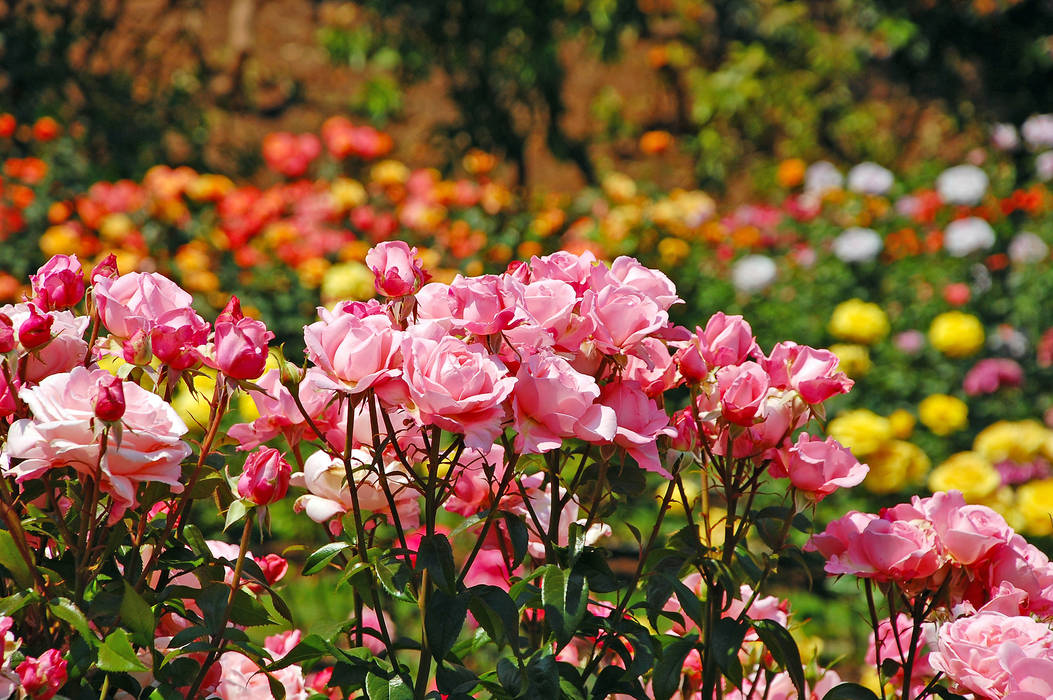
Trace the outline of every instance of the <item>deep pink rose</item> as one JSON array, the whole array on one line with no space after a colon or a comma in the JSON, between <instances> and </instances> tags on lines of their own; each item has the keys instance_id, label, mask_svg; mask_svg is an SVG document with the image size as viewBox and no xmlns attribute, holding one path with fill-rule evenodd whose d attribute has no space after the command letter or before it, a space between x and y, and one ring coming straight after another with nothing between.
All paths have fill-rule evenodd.
<instances>
[{"instance_id":1,"label":"deep pink rose","mask_svg":"<svg viewBox=\"0 0 1053 700\"><path fill-rule=\"evenodd\" d=\"M235 295L230 300L215 322L214 346L214 364L216 368L232 379L250 380L258 378L264 371L266 365L269 341L275 337L262 322L243 316L239 301Z\"/></svg>"},{"instance_id":2,"label":"deep pink rose","mask_svg":"<svg viewBox=\"0 0 1053 700\"><path fill-rule=\"evenodd\" d=\"M834 354L826 350L799 345L791 341L785 341L776 345L770 355L761 362L770 375L772 384L780 388L792 388L798 391L804 401L810 404L822 403L833 396L847 393L855 383L838 369L838 359Z\"/></svg>"},{"instance_id":3,"label":"deep pink rose","mask_svg":"<svg viewBox=\"0 0 1053 700\"><path fill-rule=\"evenodd\" d=\"M55 649L49 649L39 657L27 657L16 669L22 688L31 700L51 700L68 680L67 662L59 651Z\"/></svg>"},{"instance_id":4,"label":"deep pink rose","mask_svg":"<svg viewBox=\"0 0 1053 700\"><path fill-rule=\"evenodd\" d=\"M966 394L973 396L993 393L1004 387L1020 387L1023 381L1023 370L1017 361L1007 358L987 358L980 361L969 370L963 381L963 388Z\"/></svg>"},{"instance_id":5,"label":"deep pink rose","mask_svg":"<svg viewBox=\"0 0 1053 700\"><path fill-rule=\"evenodd\" d=\"M156 273L139 273L135 272L113 279L100 277L95 280L93 295L103 325L114 335L123 339L129 338L138 330L149 332L156 326L167 325L174 318L185 318L187 311L192 309L193 297L170 279Z\"/></svg>"},{"instance_id":6,"label":"deep pink rose","mask_svg":"<svg viewBox=\"0 0 1053 700\"><path fill-rule=\"evenodd\" d=\"M404 241L389 241L378 244L367 253L365 261L374 274L376 291L386 297L397 298L411 295L420 289L428 280L430 276L423 268L423 264L417 253L417 248L410 248Z\"/></svg>"},{"instance_id":7,"label":"deep pink rose","mask_svg":"<svg viewBox=\"0 0 1053 700\"><path fill-rule=\"evenodd\" d=\"M657 447L658 436L675 436L675 429L670 426L669 416L650 398L643 391L638 382L628 381L610 382L602 387L598 402L613 409L617 420L617 431L613 441L621 447L646 470L655 472L668 479L673 477L661 463Z\"/></svg>"},{"instance_id":8,"label":"deep pink rose","mask_svg":"<svg viewBox=\"0 0 1053 700\"><path fill-rule=\"evenodd\" d=\"M740 365L724 366L717 373L716 377L722 415L730 422L740 425L751 425L757 416L768 393L769 387L769 379L767 374L758 363L750 361Z\"/></svg>"},{"instance_id":9,"label":"deep pink rose","mask_svg":"<svg viewBox=\"0 0 1053 700\"><path fill-rule=\"evenodd\" d=\"M14 349L17 345L17 340L12 319L5 314L0 313L0 354L5 354Z\"/></svg>"},{"instance_id":10,"label":"deep pink rose","mask_svg":"<svg viewBox=\"0 0 1053 700\"><path fill-rule=\"evenodd\" d=\"M119 277L117 265L117 260L115 254L110 253L93 268L90 275L90 279L93 285L97 282L97 279L115 279Z\"/></svg>"},{"instance_id":11,"label":"deep pink rose","mask_svg":"<svg viewBox=\"0 0 1053 700\"><path fill-rule=\"evenodd\" d=\"M70 373L48 376L34 387L20 389L19 397L31 408L33 418L16 421L10 428L7 449L11 456L23 460L7 472L20 482L40 475L49 469L69 466L89 477L101 467L103 491L114 498L116 517L135 504L138 485L149 480L170 484L176 492L182 491L180 462L191 453L189 446L179 438L188 430L173 409L159 397L132 382L125 381L122 386L126 401L126 410L121 419L124 430L119 444L111 440L100 462L100 439L92 427L95 420L95 403L100 382L109 381L112 376L104 370L91 370L76 366Z\"/></svg>"},{"instance_id":12,"label":"deep pink rose","mask_svg":"<svg viewBox=\"0 0 1053 700\"><path fill-rule=\"evenodd\" d=\"M412 403L411 409L424 425L435 425L452 432L464 434L466 447L487 451L500 433L507 412L505 401L511 394L516 383L515 377L510 376L504 364L479 344L469 344L459 338L444 335L438 339L410 334L402 343L403 375Z\"/></svg>"},{"instance_id":13,"label":"deep pink rose","mask_svg":"<svg viewBox=\"0 0 1053 700\"><path fill-rule=\"evenodd\" d=\"M700 353L709 367L737 365L745 361L748 356L759 352L750 325L740 316L727 316L722 312L718 312L709 319L704 330L696 330L696 341Z\"/></svg>"},{"instance_id":14,"label":"deep pink rose","mask_svg":"<svg viewBox=\"0 0 1053 700\"><path fill-rule=\"evenodd\" d=\"M208 323L190 309L184 309L167 315L165 322L154 326L150 334L152 352L161 362L175 370L181 371L195 366L203 359L198 347L204 345L207 341L210 328Z\"/></svg>"},{"instance_id":15,"label":"deep pink rose","mask_svg":"<svg viewBox=\"0 0 1053 700\"><path fill-rule=\"evenodd\" d=\"M94 408L96 418L109 423L119 421L126 411L126 407L123 386L123 381L119 378L115 376L108 378L103 378L99 383Z\"/></svg>"},{"instance_id":16,"label":"deep pink rose","mask_svg":"<svg viewBox=\"0 0 1053 700\"><path fill-rule=\"evenodd\" d=\"M574 370L566 360L550 352L540 352L525 359L518 370L513 402L514 419L516 431L515 449L523 453L541 453L560 447L566 438L576 438L591 442L608 442L613 440L617 432L617 418L613 409L596 402L601 393L595 379Z\"/></svg>"},{"instance_id":17,"label":"deep pink rose","mask_svg":"<svg viewBox=\"0 0 1053 700\"><path fill-rule=\"evenodd\" d=\"M35 304L28 304L29 315L20 325L18 334L20 344L27 350L32 350L48 342L51 338L51 330L54 320L50 313L42 312Z\"/></svg>"},{"instance_id":18,"label":"deep pink rose","mask_svg":"<svg viewBox=\"0 0 1053 700\"><path fill-rule=\"evenodd\" d=\"M1008 545L996 546L991 553L986 569L986 580L989 589L995 589L1003 583L1009 583L1027 594L1028 611L1043 616L1053 615L1053 564L1045 554L1018 534L1012 534Z\"/></svg>"},{"instance_id":19,"label":"deep pink rose","mask_svg":"<svg viewBox=\"0 0 1053 700\"><path fill-rule=\"evenodd\" d=\"M813 536L805 546L806 551L819 551L827 560L825 571L831 575L849 574L881 581L893 581L902 585L931 576L943 566L946 560L939 554L935 531L926 523L887 520L874 515L854 511L830 523L824 532Z\"/></svg>"},{"instance_id":20,"label":"deep pink rose","mask_svg":"<svg viewBox=\"0 0 1053 700\"><path fill-rule=\"evenodd\" d=\"M780 450L768 469L775 478L789 478L792 485L816 503L838 489L855 486L862 482L870 468L860 463L850 451L832 438L821 440L802 432L794 445L787 450Z\"/></svg>"},{"instance_id":21,"label":"deep pink rose","mask_svg":"<svg viewBox=\"0 0 1053 700\"><path fill-rule=\"evenodd\" d=\"M26 361L25 377L31 383L38 382L48 375L66 372L83 363L88 347L84 336L91 319L86 316L76 316L69 311L51 311L46 315L51 319L50 330L50 341L36 348ZM0 313L9 317L12 321L15 328L19 328L31 318L31 304L22 303L0 307ZM23 350L30 349L24 344L20 331L18 339Z\"/></svg>"},{"instance_id":22,"label":"deep pink rose","mask_svg":"<svg viewBox=\"0 0 1053 700\"><path fill-rule=\"evenodd\" d=\"M35 303L45 310L65 309L75 305L84 297L85 285L81 264L75 255L55 255L38 270L36 275L30 277Z\"/></svg>"},{"instance_id":23,"label":"deep pink rose","mask_svg":"<svg viewBox=\"0 0 1053 700\"><path fill-rule=\"evenodd\" d=\"M261 447L246 458L243 472L237 484L238 495L259 506L269 505L282 499L288 490L292 468L277 449Z\"/></svg>"}]
</instances>

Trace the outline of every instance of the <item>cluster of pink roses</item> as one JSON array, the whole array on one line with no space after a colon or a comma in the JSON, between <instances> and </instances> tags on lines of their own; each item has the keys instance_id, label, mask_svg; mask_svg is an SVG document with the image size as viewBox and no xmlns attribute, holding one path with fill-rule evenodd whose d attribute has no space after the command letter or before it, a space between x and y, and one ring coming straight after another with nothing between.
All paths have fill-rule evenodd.
<instances>
[{"instance_id":1,"label":"cluster of pink roses","mask_svg":"<svg viewBox=\"0 0 1053 700\"><path fill-rule=\"evenodd\" d=\"M24 696L15 692L21 690L25 696L34 700L51 700L68 680L67 662L57 649L49 649L37 657L27 656L20 651L21 641L11 632L14 621L11 617L0 615L0 700ZM16 665L16 657L21 659Z\"/></svg>"}]
</instances>

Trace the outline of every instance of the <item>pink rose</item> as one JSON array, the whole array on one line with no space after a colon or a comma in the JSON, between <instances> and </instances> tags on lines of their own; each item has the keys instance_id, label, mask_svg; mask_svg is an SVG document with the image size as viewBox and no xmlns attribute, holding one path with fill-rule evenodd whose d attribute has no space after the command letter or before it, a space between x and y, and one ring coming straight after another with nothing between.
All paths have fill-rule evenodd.
<instances>
[{"instance_id":1,"label":"pink rose","mask_svg":"<svg viewBox=\"0 0 1053 700\"><path fill-rule=\"evenodd\" d=\"M67 662L59 651L55 649L49 649L38 658L27 657L16 669L22 688L31 700L51 700L68 680Z\"/></svg>"},{"instance_id":2,"label":"pink rose","mask_svg":"<svg viewBox=\"0 0 1053 700\"><path fill-rule=\"evenodd\" d=\"M565 282L554 280L540 280L526 285L522 290L522 301L528 318L524 323L505 332L505 336L513 345L534 348L558 345L568 350L576 350L591 331L591 325L585 323L582 317L574 313L578 298L573 288Z\"/></svg>"},{"instance_id":3,"label":"pink rose","mask_svg":"<svg viewBox=\"0 0 1053 700\"><path fill-rule=\"evenodd\" d=\"M465 277L458 275L449 286L447 300L453 325L477 336L485 336L511 329L528 320L524 297L524 285L510 277L490 275L475 277Z\"/></svg>"},{"instance_id":4,"label":"pink rose","mask_svg":"<svg viewBox=\"0 0 1053 700\"><path fill-rule=\"evenodd\" d=\"M281 383L279 370L269 370L256 384L264 391L248 390L260 416L250 424L236 424L229 429L228 435L240 443L239 450L251 450L281 434L292 446L298 444L302 439L314 439L313 433L289 392ZM331 431L343 437L346 421L346 403L335 401L333 391L325 387L331 383L317 367L308 368L298 387L298 396L305 409L318 428L328 435Z\"/></svg>"},{"instance_id":5,"label":"pink rose","mask_svg":"<svg viewBox=\"0 0 1053 700\"><path fill-rule=\"evenodd\" d=\"M46 314L50 319L50 342L36 348L26 361L25 377L30 383L37 382L50 375L66 372L83 363L89 347L83 336L91 320L86 316L76 316L68 311L53 311ZM7 305L0 308L0 313L9 317L14 328L20 328L31 316L31 304L21 303L16 305ZM23 350L28 350L19 334L18 339Z\"/></svg>"},{"instance_id":6,"label":"pink rose","mask_svg":"<svg viewBox=\"0 0 1053 700\"><path fill-rule=\"evenodd\" d=\"M13 350L18 345L17 340L12 319L6 314L0 313L0 354L5 354Z\"/></svg>"},{"instance_id":7,"label":"pink rose","mask_svg":"<svg viewBox=\"0 0 1053 700\"><path fill-rule=\"evenodd\" d=\"M621 375L624 379L636 381L647 395L656 399L667 391L681 383L676 364L670 355L667 344L654 337L644 339L636 349L635 354L626 357L626 364Z\"/></svg>"},{"instance_id":8,"label":"pink rose","mask_svg":"<svg viewBox=\"0 0 1053 700\"><path fill-rule=\"evenodd\" d=\"M95 417L105 422L112 423L120 420L126 410L122 379L115 376L110 378L103 378L98 385L98 391L94 406Z\"/></svg>"},{"instance_id":9,"label":"pink rose","mask_svg":"<svg viewBox=\"0 0 1053 700\"><path fill-rule=\"evenodd\" d=\"M993 393L1004 387L1020 387L1023 381L1023 369L1016 361L1006 358L987 358L980 361L969 370L963 381L963 388L966 394L973 396Z\"/></svg>"},{"instance_id":10,"label":"pink rose","mask_svg":"<svg viewBox=\"0 0 1053 700\"><path fill-rule=\"evenodd\" d=\"M704 330L696 329L696 335L692 342L697 343L700 354L709 367L737 365L745 361L748 356L759 353L750 325L740 316L728 316L721 312L717 312L709 319Z\"/></svg>"},{"instance_id":11,"label":"pink rose","mask_svg":"<svg viewBox=\"0 0 1053 700\"><path fill-rule=\"evenodd\" d=\"M777 458L770 464L769 471L776 478L789 478L792 485L807 495L809 499L818 502L838 489L855 486L862 482L870 468L860 463L849 450L832 438L824 440L812 438L806 433L802 433L795 444L787 450L777 452Z\"/></svg>"},{"instance_id":12,"label":"pink rose","mask_svg":"<svg viewBox=\"0 0 1053 700\"><path fill-rule=\"evenodd\" d=\"M167 325L173 318L183 318L192 307L193 297L166 277L155 273L130 273L115 279L99 278L94 281L93 296L103 325L115 336L125 339L129 338L138 330L151 331L153 327Z\"/></svg>"},{"instance_id":13,"label":"pink rose","mask_svg":"<svg viewBox=\"0 0 1053 700\"><path fill-rule=\"evenodd\" d=\"M45 310L65 309L75 305L84 297L85 285L81 264L75 255L55 255L37 271L37 274L30 277L35 303Z\"/></svg>"},{"instance_id":14,"label":"pink rose","mask_svg":"<svg viewBox=\"0 0 1053 700\"><path fill-rule=\"evenodd\" d=\"M175 370L180 371L194 367L203 359L197 347L206 344L210 328L207 322L189 308L170 313L163 324L154 325L150 334L152 353L164 364Z\"/></svg>"},{"instance_id":15,"label":"pink rose","mask_svg":"<svg viewBox=\"0 0 1053 700\"><path fill-rule=\"evenodd\" d=\"M937 630L936 649L930 654L930 662L935 671L941 671L960 686L985 698L1004 697L1009 691L1012 679L1001 658L1005 652L1017 657L1016 663L1020 663L1020 657L1053 661L1053 630L1047 625L1025 616L1009 616L996 613L980 613L940 625Z\"/></svg>"},{"instance_id":16,"label":"pink rose","mask_svg":"<svg viewBox=\"0 0 1053 700\"><path fill-rule=\"evenodd\" d=\"M29 315L19 326L18 336L20 344L27 350L32 350L48 342L51 338L51 328L55 319L47 312L42 313L38 307L32 303L28 305Z\"/></svg>"},{"instance_id":17,"label":"pink rose","mask_svg":"<svg viewBox=\"0 0 1053 700\"><path fill-rule=\"evenodd\" d=\"M740 425L749 425L753 423L767 396L769 387L769 379L767 374L758 363L750 361L740 365L724 366L718 372L716 377L722 415L727 421Z\"/></svg>"},{"instance_id":18,"label":"pink rose","mask_svg":"<svg viewBox=\"0 0 1053 700\"><path fill-rule=\"evenodd\" d=\"M391 241L378 244L367 253L365 260L366 264L375 275L375 289L381 295L392 298L404 297L415 293L427 282L430 276L423 268L423 264L417 253L417 248L410 248L404 241Z\"/></svg>"},{"instance_id":19,"label":"pink rose","mask_svg":"<svg viewBox=\"0 0 1053 700\"><path fill-rule=\"evenodd\" d=\"M616 283L605 287L598 291L588 290L583 295L580 314L589 318L594 324L592 337L596 346L601 352L609 354L628 354L647 337L668 325L668 314L653 300L632 287Z\"/></svg>"},{"instance_id":20,"label":"pink rose","mask_svg":"<svg viewBox=\"0 0 1053 700\"><path fill-rule=\"evenodd\" d=\"M669 417L654 401L645 394L637 382L627 381L616 381L602 387L598 402L614 410L618 426L613 442L622 447L643 469L655 472L668 479L673 477L661 463L657 447L658 436L675 436L675 429L670 426Z\"/></svg>"},{"instance_id":21,"label":"pink rose","mask_svg":"<svg viewBox=\"0 0 1053 700\"><path fill-rule=\"evenodd\" d=\"M98 278L105 279L115 279L119 277L117 265L117 260L115 254L110 253L93 268L90 274L90 280L93 285L96 283Z\"/></svg>"},{"instance_id":22,"label":"pink rose","mask_svg":"<svg viewBox=\"0 0 1053 700\"><path fill-rule=\"evenodd\" d=\"M929 525L905 521L890 521L874 515L854 511L830 523L824 532L813 536L805 546L805 551L819 551L827 560L824 570L831 575L849 574L881 581L893 581L902 584L929 577L941 568L945 562L938 552L935 533Z\"/></svg>"},{"instance_id":23,"label":"pink rose","mask_svg":"<svg viewBox=\"0 0 1053 700\"><path fill-rule=\"evenodd\" d=\"M1008 545L996 546L991 553L986 570L986 580L989 589L995 589L1003 583L1008 583L1025 592L1028 597L1028 612L1044 616L1053 615L1053 564L1045 554L1018 534L1012 534Z\"/></svg>"},{"instance_id":24,"label":"pink rose","mask_svg":"<svg viewBox=\"0 0 1053 700\"><path fill-rule=\"evenodd\" d=\"M387 315L370 315L359 317L350 313L339 313L305 327L304 334L307 356L328 378L333 389L355 394L389 383L402 375L400 348L405 334L395 328Z\"/></svg>"},{"instance_id":25,"label":"pink rose","mask_svg":"<svg viewBox=\"0 0 1053 700\"><path fill-rule=\"evenodd\" d=\"M684 302L677 296L675 286L669 278L659 270L648 268L632 257L620 256L611 264L609 271L602 265L594 265L592 269L592 288L597 291L613 282L632 287L652 300L663 310L668 310L672 305Z\"/></svg>"},{"instance_id":26,"label":"pink rose","mask_svg":"<svg viewBox=\"0 0 1053 700\"><path fill-rule=\"evenodd\" d=\"M593 267L597 265L598 261L592 253L587 251L580 255L564 251L558 251L550 255L543 257L533 257L529 264L530 280L535 281L545 279L551 279L563 281L571 285L580 296L589 285Z\"/></svg>"},{"instance_id":27,"label":"pink rose","mask_svg":"<svg viewBox=\"0 0 1053 700\"><path fill-rule=\"evenodd\" d=\"M916 496L912 499L912 506L931 522L938 536L944 552L960 565L967 567L973 567L989 558L998 547L1009 544L1014 533L1012 529L1001 515L984 505L967 505L961 493L957 491L935 493L931 498L920 498ZM911 519L914 514L905 514L906 519ZM899 512L893 508L893 514Z\"/></svg>"},{"instance_id":28,"label":"pink rose","mask_svg":"<svg viewBox=\"0 0 1053 700\"><path fill-rule=\"evenodd\" d=\"M514 421L516 430L515 449L522 453L542 453L560 447L566 438L576 438L591 442L611 442L617 433L617 417L613 409L596 402L601 392L593 378L575 371L566 360L552 353L541 352L525 359L519 369L513 400Z\"/></svg>"},{"instance_id":29,"label":"pink rose","mask_svg":"<svg viewBox=\"0 0 1053 700\"><path fill-rule=\"evenodd\" d=\"M855 383L838 369L838 358L829 351L799 345L790 341L785 341L776 345L769 356L763 360L762 364L769 374L773 385L782 388L792 388L798 391L804 401L810 404L822 403L833 396L847 393Z\"/></svg>"},{"instance_id":30,"label":"pink rose","mask_svg":"<svg viewBox=\"0 0 1053 700\"><path fill-rule=\"evenodd\" d=\"M138 485L149 480L170 484L175 492L180 492L181 461L190 454L190 447L179 438L188 430L173 409L159 397L132 382L122 382L127 408L121 419L124 430L119 444L111 440L100 462L100 441L92 427L95 419L95 402L100 381L110 381L112 376L104 370L91 370L76 366L70 373L49 376L35 387L21 389L19 396L31 409L33 418L16 421L10 428L7 449L10 456L24 460L7 471L20 482L38 476L50 469L70 466L83 475L92 476L101 468L102 490L114 499L116 517L135 504Z\"/></svg>"},{"instance_id":31,"label":"pink rose","mask_svg":"<svg viewBox=\"0 0 1053 700\"><path fill-rule=\"evenodd\" d=\"M247 457L242 474L237 484L238 495L258 506L269 505L282 499L288 490L291 474L291 467L278 450L271 448L261 447Z\"/></svg>"},{"instance_id":32,"label":"pink rose","mask_svg":"<svg viewBox=\"0 0 1053 700\"><path fill-rule=\"evenodd\" d=\"M262 322L243 316L238 298L234 295L215 321L214 348L214 367L229 377L235 379L249 380L258 378L264 371L267 359L267 344L275 337Z\"/></svg>"},{"instance_id":33,"label":"pink rose","mask_svg":"<svg viewBox=\"0 0 1053 700\"><path fill-rule=\"evenodd\" d=\"M219 658L218 663L221 669L221 678L215 690L216 695L223 700L259 700L273 697L271 692L268 674L263 672L260 666L244 654L234 651L226 651ZM286 700L306 700L308 695L301 667L294 664L270 673L284 687ZM281 657L268 649L274 661Z\"/></svg>"},{"instance_id":34,"label":"pink rose","mask_svg":"<svg viewBox=\"0 0 1053 700\"><path fill-rule=\"evenodd\" d=\"M424 425L433 425L465 436L465 446L487 451L500 434L506 414L505 400L510 396L517 378L510 376L504 364L479 344L469 344L459 338L444 335L437 339L411 334L403 341L402 349L404 377L413 406L409 408Z\"/></svg>"}]
</instances>

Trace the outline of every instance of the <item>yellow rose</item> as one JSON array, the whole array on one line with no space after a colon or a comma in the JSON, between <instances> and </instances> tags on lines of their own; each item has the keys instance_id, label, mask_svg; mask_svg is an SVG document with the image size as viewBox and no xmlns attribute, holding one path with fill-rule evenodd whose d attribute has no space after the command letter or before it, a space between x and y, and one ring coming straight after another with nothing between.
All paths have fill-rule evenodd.
<instances>
[{"instance_id":1,"label":"yellow rose","mask_svg":"<svg viewBox=\"0 0 1053 700\"><path fill-rule=\"evenodd\" d=\"M321 283L321 296L324 303L329 304L336 301L349 300L363 301L375 297L374 276L371 270L365 265L358 262L351 261L344 263L333 265L326 270Z\"/></svg>"},{"instance_id":2,"label":"yellow rose","mask_svg":"<svg viewBox=\"0 0 1053 700\"><path fill-rule=\"evenodd\" d=\"M891 440L867 457L867 464L871 468L863 483L864 487L873 493L882 494L894 493L902 490L908 486L917 483L928 471L931 465L929 458L920 448L912 443L900 440Z\"/></svg>"},{"instance_id":3,"label":"yellow rose","mask_svg":"<svg viewBox=\"0 0 1053 700\"><path fill-rule=\"evenodd\" d=\"M403 184L408 180L410 173L410 169L402 163L394 160L384 160L374 166L369 173L372 181L385 186Z\"/></svg>"},{"instance_id":4,"label":"yellow rose","mask_svg":"<svg viewBox=\"0 0 1053 700\"><path fill-rule=\"evenodd\" d=\"M889 322L886 314L877 304L865 302L857 298L842 302L833 310L828 327L829 331L836 337L867 345L875 343L889 333Z\"/></svg>"},{"instance_id":5,"label":"yellow rose","mask_svg":"<svg viewBox=\"0 0 1053 700\"><path fill-rule=\"evenodd\" d=\"M60 254L78 253L81 249L81 243L80 236L73 226L66 224L49 227L38 239L38 244L42 252L49 257Z\"/></svg>"},{"instance_id":6,"label":"yellow rose","mask_svg":"<svg viewBox=\"0 0 1053 700\"><path fill-rule=\"evenodd\" d=\"M999 421L987 427L976 436L973 447L975 451L979 452L993 463L1009 460L1020 462L1029 462L1040 456L1048 456L1048 448L1053 437L1053 432L1036 420L1012 421Z\"/></svg>"},{"instance_id":7,"label":"yellow rose","mask_svg":"<svg viewBox=\"0 0 1053 700\"><path fill-rule=\"evenodd\" d=\"M866 409L858 409L843 413L829 422L827 433L853 452L855 456L862 458L876 451L892 438L892 428L889 419L878 415Z\"/></svg>"},{"instance_id":8,"label":"yellow rose","mask_svg":"<svg viewBox=\"0 0 1053 700\"><path fill-rule=\"evenodd\" d=\"M872 366L868 350L866 346L855 344L834 344L829 347L829 351L838 357L838 368L850 377L857 378L866 374Z\"/></svg>"},{"instance_id":9,"label":"yellow rose","mask_svg":"<svg viewBox=\"0 0 1053 700\"><path fill-rule=\"evenodd\" d=\"M983 326L975 316L958 311L948 311L936 317L932 322L929 329L929 340L936 349L950 357L967 357L977 352L983 345L985 338Z\"/></svg>"},{"instance_id":10,"label":"yellow rose","mask_svg":"<svg viewBox=\"0 0 1053 700\"><path fill-rule=\"evenodd\" d=\"M1038 481L1033 481L1023 485L1017 491L1017 509L1026 522L1025 528L1030 534L1039 535L1048 535L1053 534L1053 485L1053 479L1045 479Z\"/></svg>"},{"instance_id":11,"label":"yellow rose","mask_svg":"<svg viewBox=\"0 0 1053 700\"><path fill-rule=\"evenodd\" d=\"M961 491L966 501L970 503L975 503L991 497L1001 485L1001 477L988 460L976 452L961 452L953 455L933 470L927 482L931 491L945 491L956 490Z\"/></svg>"},{"instance_id":12,"label":"yellow rose","mask_svg":"<svg viewBox=\"0 0 1053 700\"><path fill-rule=\"evenodd\" d=\"M904 409L899 409L891 413L889 417L894 437L901 440L906 440L912 435L916 420L914 416L908 411Z\"/></svg>"},{"instance_id":13,"label":"yellow rose","mask_svg":"<svg viewBox=\"0 0 1053 700\"><path fill-rule=\"evenodd\" d=\"M943 394L933 394L923 400L919 405L919 420L936 435L947 435L962 429L968 425L968 409L965 403L955 397Z\"/></svg>"}]
</instances>

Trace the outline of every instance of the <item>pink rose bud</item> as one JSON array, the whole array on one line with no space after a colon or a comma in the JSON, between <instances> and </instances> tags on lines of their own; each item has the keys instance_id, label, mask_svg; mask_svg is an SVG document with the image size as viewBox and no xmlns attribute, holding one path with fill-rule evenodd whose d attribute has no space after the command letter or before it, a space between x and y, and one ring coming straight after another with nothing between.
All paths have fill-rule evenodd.
<instances>
[{"instance_id":1,"label":"pink rose bud","mask_svg":"<svg viewBox=\"0 0 1053 700\"><path fill-rule=\"evenodd\" d=\"M90 278L93 284L100 278L107 279L117 279L119 275L116 256L111 253L94 267L91 273Z\"/></svg>"},{"instance_id":2,"label":"pink rose bud","mask_svg":"<svg viewBox=\"0 0 1053 700\"><path fill-rule=\"evenodd\" d=\"M718 311L709 320L704 330L696 334L698 344L702 357L710 367L736 365L741 363L757 349L756 343L750 325L740 316L728 316Z\"/></svg>"},{"instance_id":3,"label":"pink rose bud","mask_svg":"<svg viewBox=\"0 0 1053 700\"><path fill-rule=\"evenodd\" d=\"M754 362L746 362L742 364L722 367L717 374L717 384L723 417L730 422L741 425L752 425L770 388L769 377L760 365Z\"/></svg>"},{"instance_id":4,"label":"pink rose bud","mask_svg":"<svg viewBox=\"0 0 1053 700\"><path fill-rule=\"evenodd\" d=\"M30 317L22 323L18 334L21 345L27 350L38 347L51 340L51 329L54 319L50 314L42 314L35 305L29 304Z\"/></svg>"},{"instance_id":5,"label":"pink rose bud","mask_svg":"<svg viewBox=\"0 0 1053 700\"><path fill-rule=\"evenodd\" d=\"M119 421L124 414L126 409L123 382L119 377L101 379L94 405L95 417L108 423Z\"/></svg>"},{"instance_id":6,"label":"pink rose bud","mask_svg":"<svg viewBox=\"0 0 1053 700\"><path fill-rule=\"evenodd\" d=\"M141 329L135 332L122 346L122 355L125 361L136 366L144 366L149 364L152 359L152 352L150 338L150 334Z\"/></svg>"},{"instance_id":7,"label":"pink rose bud","mask_svg":"<svg viewBox=\"0 0 1053 700\"><path fill-rule=\"evenodd\" d=\"M30 277L35 303L45 310L54 310L72 307L84 297L85 285L81 264L75 255L55 255L38 270L37 274Z\"/></svg>"},{"instance_id":8,"label":"pink rose bud","mask_svg":"<svg viewBox=\"0 0 1053 700\"><path fill-rule=\"evenodd\" d=\"M278 450L273 448L261 447L247 457L243 472L237 484L239 496L257 505L266 505L276 502L285 496L288 490L291 474L291 467Z\"/></svg>"},{"instance_id":9,"label":"pink rose bud","mask_svg":"<svg viewBox=\"0 0 1053 700\"><path fill-rule=\"evenodd\" d=\"M17 343L12 320L6 314L0 314L0 353L7 353L14 349Z\"/></svg>"},{"instance_id":10,"label":"pink rose bud","mask_svg":"<svg viewBox=\"0 0 1053 700\"><path fill-rule=\"evenodd\" d=\"M397 298L413 294L427 282L430 276L423 268L423 263L417 255L417 248L411 248L403 241L381 242L367 253L365 262L375 275L375 290L386 297Z\"/></svg>"},{"instance_id":11,"label":"pink rose bud","mask_svg":"<svg viewBox=\"0 0 1053 700\"><path fill-rule=\"evenodd\" d=\"M68 680L67 663L58 650L52 649L47 651L38 658L28 657L16 668L20 683L28 698L35 700L51 700Z\"/></svg>"},{"instance_id":12,"label":"pink rose bud","mask_svg":"<svg viewBox=\"0 0 1053 700\"><path fill-rule=\"evenodd\" d=\"M262 322L243 316L238 298L233 296L227 306L216 320L214 339L216 368L232 379L255 379L262 375L266 365L268 349L266 344L275 337Z\"/></svg>"}]
</instances>

